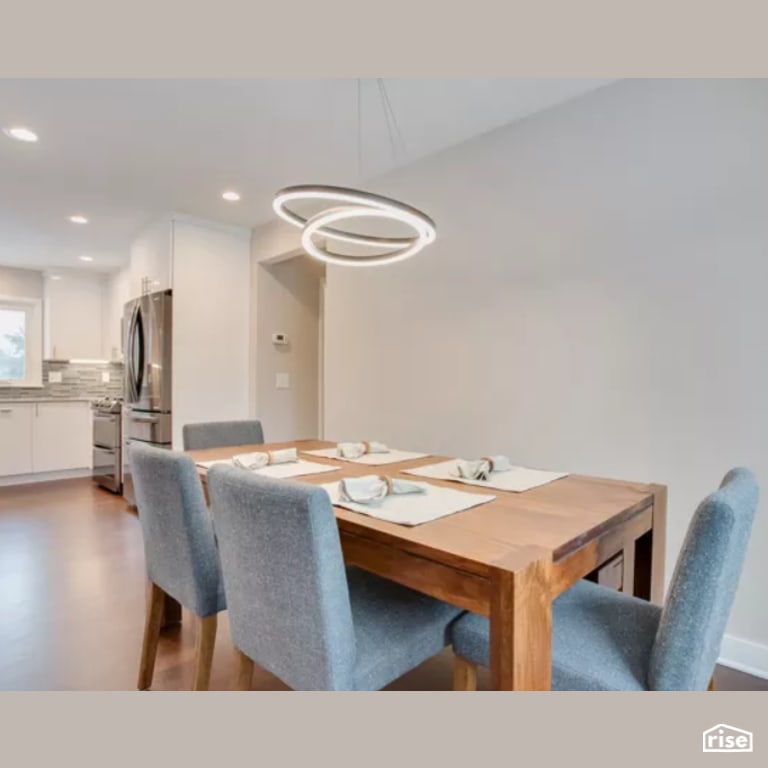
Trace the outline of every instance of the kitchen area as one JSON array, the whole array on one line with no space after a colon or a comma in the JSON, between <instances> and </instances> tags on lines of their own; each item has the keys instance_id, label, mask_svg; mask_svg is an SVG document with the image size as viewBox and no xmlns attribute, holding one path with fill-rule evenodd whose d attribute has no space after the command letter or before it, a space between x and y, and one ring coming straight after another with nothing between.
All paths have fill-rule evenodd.
<instances>
[{"instance_id":1,"label":"kitchen area","mask_svg":"<svg viewBox=\"0 0 768 768\"><path fill-rule=\"evenodd\" d=\"M130 244L123 268L106 273L80 268L25 269L0 264L0 505L4 486L90 476L102 491L123 495L130 506L134 501L128 458L130 441L139 440L166 448L181 447L181 426L187 422L248 416L252 357L250 346L250 230L168 213L144 228Z\"/></svg>"},{"instance_id":2,"label":"kitchen area","mask_svg":"<svg viewBox=\"0 0 768 768\"><path fill-rule=\"evenodd\" d=\"M0 485L82 476L93 472L94 463L103 464L94 449L97 439L94 418L94 403L122 402L124 373L120 321L114 322L118 309L110 303L120 301L116 277L75 270L36 271L0 266L0 447ZM113 488L118 491L120 473L116 473ZM24 313L20 309L25 303L28 308Z\"/></svg>"}]
</instances>

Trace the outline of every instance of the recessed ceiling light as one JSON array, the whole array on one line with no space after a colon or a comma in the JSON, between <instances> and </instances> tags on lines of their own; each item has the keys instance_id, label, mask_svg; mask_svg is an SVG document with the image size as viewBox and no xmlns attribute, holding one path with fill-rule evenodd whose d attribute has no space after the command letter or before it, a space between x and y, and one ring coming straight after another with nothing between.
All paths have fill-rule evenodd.
<instances>
[{"instance_id":1,"label":"recessed ceiling light","mask_svg":"<svg viewBox=\"0 0 768 768\"><path fill-rule=\"evenodd\" d=\"M234 191L230 190L222 193L222 198L228 201L233 202L237 202L241 200L240 194Z\"/></svg>"},{"instance_id":2,"label":"recessed ceiling light","mask_svg":"<svg viewBox=\"0 0 768 768\"><path fill-rule=\"evenodd\" d=\"M60 280L63 278L59 275L50 275L50 279L53 280Z\"/></svg>"},{"instance_id":3,"label":"recessed ceiling light","mask_svg":"<svg viewBox=\"0 0 768 768\"><path fill-rule=\"evenodd\" d=\"M69 221L73 223L80 224L88 224L88 219L81 215L73 215L69 217Z\"/></svg>"},{"instance_id":4,"label":"recessed ceiling light","mask_svg":"<svg viewBox=\"0 0 768 768\"><path fill-rule=\"evenodd\" d=\"M38 138L37 134L27 128L19 126L20 127L12 127L3 129L3 132L9 137L19 141L28 142L37 142Z\"/></svg>"},{"instance_id":5,"label":"recessed ceiling light","mask_svg":"<svg viewBox=\"0 0 768 768\"><path fill-rule=\"evenodd\" d=\"M79 259L84 262L91 262L93 261L93 257L85 255L80 255Z\"/></svg>"}]
</instances>

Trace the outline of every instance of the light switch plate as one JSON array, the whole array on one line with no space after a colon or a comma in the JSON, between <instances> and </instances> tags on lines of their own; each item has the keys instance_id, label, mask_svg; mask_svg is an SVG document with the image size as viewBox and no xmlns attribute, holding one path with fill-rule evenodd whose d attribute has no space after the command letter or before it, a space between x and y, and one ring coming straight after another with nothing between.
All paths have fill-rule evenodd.
<instances>
[{"instance_id":1,"label":"light switch plate","mask_svg":"<svg viewBox=\"0 0 768 768\"><path fill-rule=\"evenodd\" d=\"M276 373L276 388L281 389L286 389L290 388L290 377L289 373Z\"/></svg>"},{"instance_id":2,"label":"light switch plate","mask_svg":"<svg viewBox=\"0 0 768 768\"><path fill-rule=\"evenodd\" d=\"M108 371L103 371L101 374L101 379L102 383L109 383L110 381L110 372Z\"/></svg>"},{"instance_id":3,"label":"light switch plate","mask_svg":"<svg viewBox=\"0 0 768 768\"><path fill-rule=\"evenodd\" d=\"M48 376L48 383L62 383L62 375L61 371L49 371Z\"/></svg>"}]
</instances>

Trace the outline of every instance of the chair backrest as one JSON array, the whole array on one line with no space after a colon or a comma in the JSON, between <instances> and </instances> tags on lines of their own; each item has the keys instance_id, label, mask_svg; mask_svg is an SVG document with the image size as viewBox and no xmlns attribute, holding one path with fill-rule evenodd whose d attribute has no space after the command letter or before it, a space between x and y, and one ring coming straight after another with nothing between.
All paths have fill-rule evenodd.
<instances>
[{"instance_id":1,"label":"chair backrest","mask_svg":"<svg viewBox=\"0 0 768 768\"><path fill-rule=\"evenodd\" d=\"M233 467L218 465L209 470L208 483L220 551L233 642L241 651L296 690L347 690L352 687L356 648L348 586L338 530L329 497L323 489L291 481L264 478Z\"/></svg>"},{"instance_id":2,"label":"chair backrest","mask_svg":"<svg viewBox=\"0 0 768 768\"><path fill-rule=\"evenodd\" d=\"M257 420L242 420L240 421L229 421L188 424L184 425L182 432L184 450L198 450L210 448L256 444L264 444L264 437L261 422Z\"/></svg>"},{"instance_id":3,"label":"chair backrest","mask_svg":"<svg viewBox=\"0 0 768 768\"><path fill-rule=\"evenodd\" d=\"M698 507L688 529L676 566L662 613L650 660L648 683L651 690L705 690L715 666L743 565L758 499L758 488L753 472L738 467L726 475L719 490L707 497Z\"/></svg>"},{"instance_id":4,"label":"chair backrest","mask_svg":"<svg viewBox=\"0 0 768 768\"><path fill-rule=\"evenodd\" d=\"M218 554L212 524L198 472L191 458L181 454L132 441L130 445L130 461L138 512L143 534L148 578L192 612L204 618L226 608Z\"/></svg>"}]
</instances>

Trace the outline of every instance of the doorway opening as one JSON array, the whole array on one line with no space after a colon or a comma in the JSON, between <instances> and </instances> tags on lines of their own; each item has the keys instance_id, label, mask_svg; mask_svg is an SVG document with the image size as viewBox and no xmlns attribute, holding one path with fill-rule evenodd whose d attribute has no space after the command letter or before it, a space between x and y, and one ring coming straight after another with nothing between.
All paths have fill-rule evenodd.
<instances>
[{"instance_id":1,"label":"doorway opening","mask_svg":"<svg viewBox=\"0 0 768 768\"><path fill-rule=\"evenodd\" d=\"M265 427L268 442L323 437L323 394L325 265L299 252L291 252L258 264L256 307L256 410Z\"/></svg>"}]
</instances>

